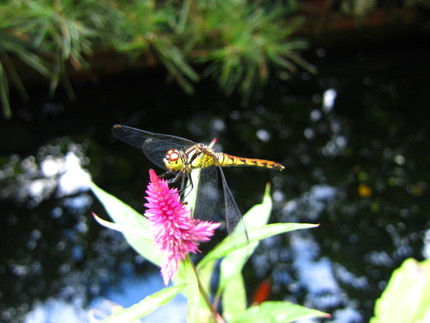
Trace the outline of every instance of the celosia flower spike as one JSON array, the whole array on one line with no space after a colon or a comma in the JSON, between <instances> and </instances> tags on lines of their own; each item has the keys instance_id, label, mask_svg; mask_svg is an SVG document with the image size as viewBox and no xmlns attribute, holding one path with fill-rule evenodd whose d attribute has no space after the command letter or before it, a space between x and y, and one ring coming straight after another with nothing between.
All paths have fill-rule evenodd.
<instances>
[{"instance_id":1,"label":"celosia flower spike","mask_svg":"<svg viewBox=\"0 0 430 323\"><path fill-rule=\"evenodd\" d=\"M210 237L214 234L214 230L221 224L207 221L200 221L189 216L191 212L189 207L180 201L180 196L176 188L169 188L167 181L158 177L154 170L150 169L150 182L147 187L146 196L147 203L144 206L148 208L144 214L152 224L154 232L154 243L165 255L165 259L161 266L161 275L166 286L177 271L179 262L185 259L187 253L192 253L201 252L198 248L198 243L210 240Z\"/></svg>"}]
</instances>

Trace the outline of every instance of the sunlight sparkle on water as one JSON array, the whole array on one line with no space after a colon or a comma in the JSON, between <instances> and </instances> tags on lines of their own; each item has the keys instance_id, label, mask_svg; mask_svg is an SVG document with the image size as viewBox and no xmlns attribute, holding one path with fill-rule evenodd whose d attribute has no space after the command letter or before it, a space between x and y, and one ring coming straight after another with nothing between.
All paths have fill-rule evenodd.
<instances>
[{"instance_id":1,"label":"sunlight sparkle on water","mask_svg":"<svg viewBox=\"0 0 430 323\"><path fill-rule=\"evenodd\" d=\"M329 89L325 91L323 95L323 107L324 111L329 112L331 111L334 105L335 100L337 95L337 92L333 89Z\"/></svg>"}]
</instances>

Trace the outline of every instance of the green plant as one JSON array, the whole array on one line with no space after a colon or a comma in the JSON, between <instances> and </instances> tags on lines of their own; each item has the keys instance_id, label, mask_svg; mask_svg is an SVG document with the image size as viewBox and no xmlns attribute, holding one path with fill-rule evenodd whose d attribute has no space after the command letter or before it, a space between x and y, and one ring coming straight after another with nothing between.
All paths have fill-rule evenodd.
<instances>
[{"instance_id":1,"label":"green plant","mask_svg":"<svg viewBox=\"0 0 430 323\"><path fill-rule=\"evenodd\" d=\"M401 266L393 272L392 276L385 290L380 298L376 301L375 308L375 316L371 319L371 323L387 322L396 323L396 322L403 323L430 322L430 260L426 260L422 262L418 262L410 258L403 262Z\"/></svg>"},{"instance_id":2,"label":"green plant","mask_svg":"<svg viewBox=\"0 0 430 323\"><path fill-rule=\"evenodd\" d=\"M67 76L67 63L77 70L85 68L86 64L85 56L91 55L94 47L103 36L109 21L114 24L115 10L111 7L112 3L108 1L95 2L88 0L82 0L78 2L70 0L43 1L24 0L20 1L10 1L1 5L0 12L0 77L5 81L0 84L0 96L6 117L11 115L10 107L8 99L8 76L22 95L26 97L24 87L15 69L11 58L16 57L44 76L50 79L50 92L54 93L61 79L70 96L73 97L73 91ZM2 64L6 68L1 68Z\"/></svg>"},{"instance_id":3,"label":"green plant","mask_svg":"<svg viewBox=\"0 0 430 323\"><path fill-rule=\"evenodd\" d=\"M249 96L256 87L264 85L267 81L272 70L276 70L280 73L284 73L284 77L290 73L296 71L297 65L313 70L313 68L297 55L297 51L306 48L306 42L299 40L288 40L300 26L303 20L296 18L287 20L285 18L288 12L286 8L281 6L265 7L243 1L215 1L217 10L213 10L213 5L204 4L196 5L198 14L190 15L191 30L200 30L201 36L200 42L196 44L197 50L196 61L208 64L205 74L216 76L221 87L229 94L238 89L244 96Z\"/></svg>"},{"instance_id":4,"label":"green plant","mask_svg":"<svg viewBox=\"0 0 430 323\"><path fill-rule=\"evenodd\" d=\"M248 98L254 89L265 84L272 73L276 72L286 77L300 66L311 71L313 67L306 63L296 52L306 47L306 41L292 40L301 23L301 19L286 19L296 1L289 1L292 5L270 5L263 2L210 0L206 1L187 0L181 3L173 0L160 1L150 0L121 1L63 0L50 1L46 0L11 0L0 3L0 95L4 115L11 116L9 97L9 85L13 84L25 99L24 85L15 68L21 61L50 80L50 93L54 92L61 80L70 97L74 95L68 76L71 69L80 70L92 67L86 61L96 50L109 52L116 51L129 57L133 62L141 58L148 66L157 61L167 68L170 76L188 93L193 92L193 84L201 78L196 69L203 70L202 76L212 76L218 79L219 86L228 94L238 90Z\"/></svg>"},{"instance_id":5,"label":"green plant","mask_svg":"<svg viewBox=\"0 0 430 323\"><path fill-rule=\"evenodd\" d=\"M125 53L135 60L142 56L149 56L151 61L154 57L160 60L167 69L171 75L186 92L191 93L192 89L190 81L197 81L199 77L197 73L193 70L187 61L185 54L177 44L175 36L175 31L177 27L176 16L174 8L169 1L158 6L156 1L148 0L142 1L133 1L123 7L123 18L120 25L121 33L119 36L120 41L112 45L118 50Z\"/></svg>"},{"instance_id":6,"label":"green plant","mask_svg":"<svg viewBox=\"0 0 430 323\"><path fill-rule=\"evenodd\" d=\"M273 322L291 322L302 318L317 317L328 317L325 313L287 302L266 301L260 304L247 307L246 302L245 283L241 273L243 267L261 239L293 230L311 228L317 226L312 224L289 223L281 224L266 224L270 214L272 205L268 190L267 189L262 203L253 207L243 218L248 231L248 236L244 235L242 231L235 231L206 255L195 268L189 256L180 263L178 271L173 279L174 285L149 296L140 302L129 308L120 311L107 318L104 322L133 321L145 316L167 302L178 293L182 293L187 297L188 303L187 322L222 322L223 318L231 322L262 322L262 320ZM151 228L147 219L114 197L100 189L95 184L91 184L91 188L115 223L107 226L121 231L131 246L141 255L159 267L163 262L163 255L153 244ZM219 284L217 291L213 298L209 297L209 285L214 272L215 264L221 260ZM223 308L222 317L216 313L216 304L222 299Z\"/></svg>"}]
</instances>

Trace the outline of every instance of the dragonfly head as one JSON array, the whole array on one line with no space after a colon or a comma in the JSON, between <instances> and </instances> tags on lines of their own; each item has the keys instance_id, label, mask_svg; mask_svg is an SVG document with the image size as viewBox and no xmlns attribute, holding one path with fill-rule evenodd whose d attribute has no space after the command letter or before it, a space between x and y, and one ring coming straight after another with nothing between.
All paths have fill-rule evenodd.
<instances>
[{"instance_id":1,"label":"dragonfly head","mask_svg":"<svg viewBox=\"0 0 430 323\"><path fill-rule=\"evenodd\" d=\"M166 167L171 171L179 171L183 169L184 167L184 161L182 157L181 152L175 149L169 149L166 153L164 158L163 160L165 164Z\"/></svg>"}]
</instances>

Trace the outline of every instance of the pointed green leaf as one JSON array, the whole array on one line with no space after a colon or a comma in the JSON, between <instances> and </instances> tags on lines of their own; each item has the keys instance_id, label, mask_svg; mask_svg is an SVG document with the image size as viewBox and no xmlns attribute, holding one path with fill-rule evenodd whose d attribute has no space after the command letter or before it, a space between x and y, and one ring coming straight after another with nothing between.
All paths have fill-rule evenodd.
<instances>
[{"instance_id":1,"label":"pointed green leaf","mask_svg":"<svg viewBox=\"0 0 430 323\"><path fill-rule=\"evenodd\" d=\"M216 260L211 262L207 262L204 266L199 266L198 271L198 276L200 280L202 288L203 288L206 293L208 293L210 289L211 279L212 281L212 275L215 269L216 264Z\"/></svg>"},{"instance_id":2,"label":"pointed green leaf","mask_svg":"<svg viewBox=\"0 0 430 323\"><path fill-rule=\"evenodd\" d=\"M95 195L103 205L111 218L116 223L122 228L121 231L130 245L141 255L159 267L162 260L162 255L158 248L154 247L152 239L152 231L150 230L149 221L142 215L120 200L100 188L93 183L89 184Z\"/></svg>"},{"instance_id":3,"label":"pointed green leaf","mask_svg":"<svg viewBox=\"0 0 430 323\"><path fill-rule=\"evenodd\" d=\"M231 252L225 257L221 263L220 280L217 294L222 293L223 311L223 317L228 321L241 314L246 309L246 293L243 278L241 272L246 262L257 246L259 242L251 242L246 247L237 249ZM242 224L248 229L252 231L256 228L260 227L268 222L272 208L272 201L270 195L270 186L267 185L262 203L254 206L244 215ZM234 244L239 235L246 238L246 234L240 231L240 226L232 235L231 240Z\"/></svg>"},{"instance_id":4,"label":"pointed green leaf","mask_svg":"<svg viewBox=\"0 0 430 323\"><path fill-rule=\"evenodd\" d=\"M403 262L400 268L395 270L386 288L381 297L377 301L375 307L375 317L371 318L371 323L377 323L384 322L397 323L430 322L430 260L426 260L422 262L418 262L410 258Z\"/></svg>"},{"instance_id":5,"label":"pointed green leaf","mask_svg":"<svg viewBox=\"0 0 430 323\"><path fill-rule=\"evenodd\" d=\"M12 113L11 112L9 98L9 93L8 82L6 72L0 60L0 102L2 103L4 116L7 118L11 117Z\"/></svg>"},{"instance_id":6,"label":"pointed green leaf","mask_svg":"<svg viewBox=\"0 0 430 323\"><path fill-rule=\"evenodd\" d=\"M124 309L112 315L106 319L101 322L106 323L131 322L139 322L138 320L143 317L150 314L162 305L166 304L168 302L182 290L186 286L184 284L163 289L151 295L146 297L138 303L126 309Z\"/></svg>"},{"instance_id":7,"label":"pointed green leaf","mask_svg":"<svg viewBox=\"0 0 430 323\"><path fill-rule=\"evenodd\" d=\"M181 262L177 273L174 278L175 284L181 284L185 283L186 287L183 291L187 299L188 303L187 319L186 320L187 323L195 323L204 322L208 321L207 318L211 315L210 306L208 299L208 297L199 282L199 278L196 273L194 266L189 256L185 260Z\"/></svg>"},{"instance_id":8,"label":"pointed green leaf","mask_svg":"<svg viewBox=\"0 0 430 323\"><path fill-rule=\"evenodd\" d=\"M318 226L314 224L291 223L283 224L276 224L264 225L269 219L272 207L272 202L268 185L262 203L255 206L246 213L243 218L243 223L246 227L247 231L247 235L238 227L230 236L225 239L218 245L199 263L198 268L202 268L220 258L225 257L221 263L220 283L217 294L222 294L223 300L223 315L227 320L231 320L240 315L246 307L246 298L241 272L246 262L257 246L259 241L265 238L278 234L298 229L310 228Z\"/></svg>"},{"instance_id":9,"label":"pointed green leaf","mask_svg":"<svg viewBox=\"0 0 430 323\"><path fill-rule=\"evenodd\" d=\"M191 323L198 322L198 310L201 304L201 296L199 290L198 282L198 278L195 271L189 255L183 263L185 274L185 279L187 283L186 293L188 304L187 318L186 321Z\"/></svg>"},{"instance_id":10,"label":"pointed green leaf","mask_svg":"<svg viewBox=\"0 0 430 323\"><path fill-rule=\"evenodd\" d=\"M302 319L321 317L328 317L331 315L316 310L307 308L302 306L287 302L275 301L268 301L251 307L244 311L240 317L230 322L233 323L258 323L262 322L269 323L284 323L291 322Z\"/></svg>"},{"instance_id":11,"label":"pointed green leaf","mask_svg":"<svg viewBox=\"0 0 430 323\"><path fill-rule=\"evenodd\" d=\"M222 289L223 318L228 322L241 315L245 311L247 304L246 291L245 287L245 283L241 272L237 272L233 275L229 274L228 279L224 279L225 283Z\"/></svg>"},{"instance_id":12,"label":"pointed green leaf","mask_svg":"<svg viewBox=\"0 0 430 323\"><path fill-rule=\"evenodd\" d=\"M201 170L202 169L196 169L192 171L190 175L191 183L190 183L188 179L186 185L184 192L185 199L184 200L190 209L191 208L193 214L192 215L194 218L194 212L197 199L198 187L194 188L194 185L198 185L200 180Z\"/></svg>"},{"instance_id":13,"label":"pointed green leaf","mask_svg":"<svg viewBox=\"0 0 430 323\"><path fill-rule=\"evenodd\" d=\"M234 251L240 248L247 247L254 242L257 242L263 239L279 234L301 229L305 229L318 227L319 224L299 223L278 223L274 224L269 224L251 231L248 231L248 240L245 235L235 238L233 242L230 236L223 240L216 248L209 252L207 256L205 257L199 262L198 267L203 266L207 263L217 259L221 258Z\"/></svg>"}]
</instances>

